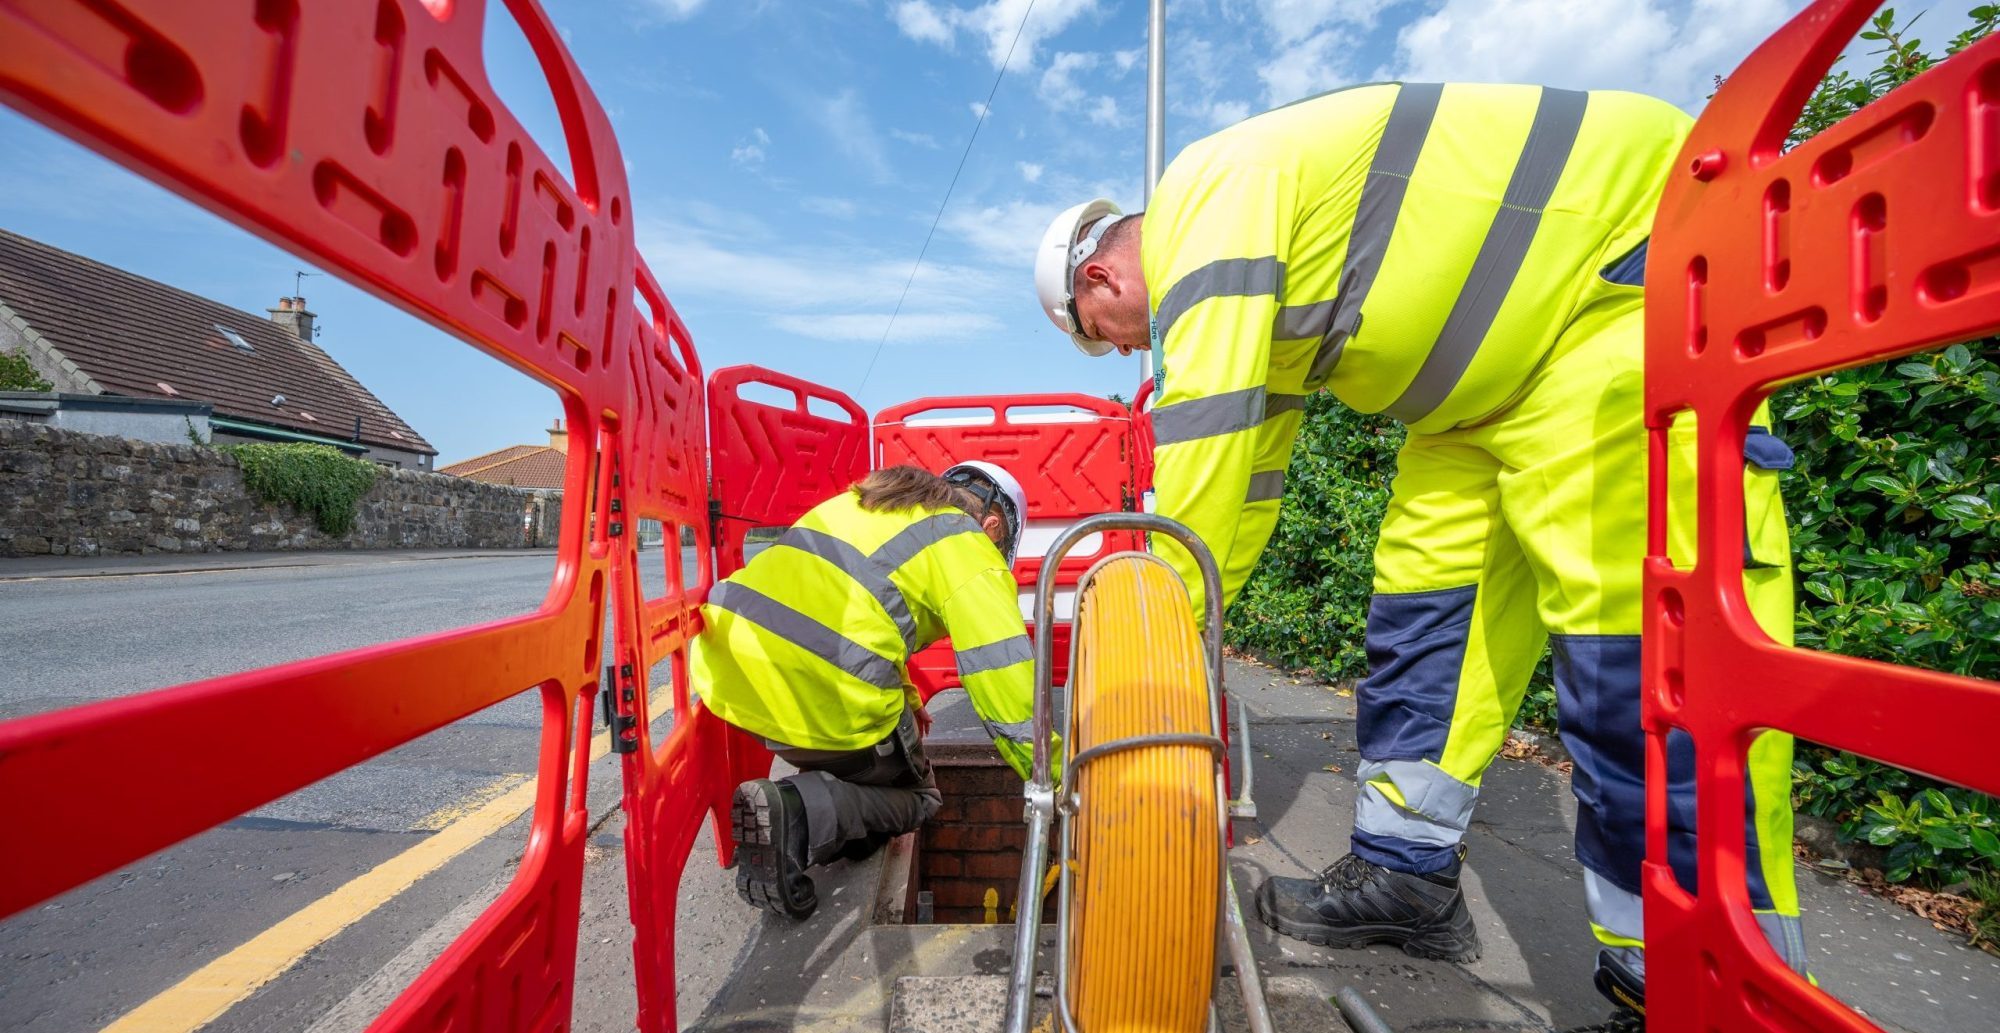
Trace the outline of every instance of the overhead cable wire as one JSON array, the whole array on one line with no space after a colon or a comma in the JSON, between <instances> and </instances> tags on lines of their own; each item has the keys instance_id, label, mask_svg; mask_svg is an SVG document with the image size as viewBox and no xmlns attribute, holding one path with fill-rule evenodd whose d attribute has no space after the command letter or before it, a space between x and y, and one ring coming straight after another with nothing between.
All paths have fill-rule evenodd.
<instances>
[{"instance_id":1,"label":"overhead cable wire","mask_svg":"<svg viewBox=\"0 0 2000 1033\"><path fill-rule=\"evenodd\" d=\"M1034 6L1034 0L1029 0L998 71L985 103L980 106L976 122L908 278L856 392L865 389L922 264L934 235L966 164L981 127L990 111L1013 54Z\"/></svg>"}]
</instances>

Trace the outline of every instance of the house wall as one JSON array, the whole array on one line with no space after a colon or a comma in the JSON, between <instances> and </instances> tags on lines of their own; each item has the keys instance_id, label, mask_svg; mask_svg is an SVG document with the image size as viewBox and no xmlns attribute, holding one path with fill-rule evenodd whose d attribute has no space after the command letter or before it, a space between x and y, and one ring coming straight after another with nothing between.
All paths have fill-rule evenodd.
<instances>
[{"instance_id":1,"label":"house wall","mask_svg":"<svg viewBox=\"0 0 2000 1033\"><path fill-rule=\"evenodd\" d=\"M283 505L266 505L249 494L234 458L219 450L183 444L159 444L78 432L18 421L0 420L0 556L226 551L243 550L520 547L547 533L525 520L535 493L436 474L384 469L359 504L355 528L346 536L331 538L316 529L310 516Z\"/></svg>"},{"instance_id":2,"label":"house wall","mask_svg":"<svg viewBox=\"0 0 2000 1033\"><path fill-rule=\"evenodd\" d=\"M191 432L206 443L211 436L208 414L167 414L137 410L85 410L60 408L53 415L48 425L85 434L118 436L161 444L190 444L189 437Z\"/></svg>"}]
</instances>

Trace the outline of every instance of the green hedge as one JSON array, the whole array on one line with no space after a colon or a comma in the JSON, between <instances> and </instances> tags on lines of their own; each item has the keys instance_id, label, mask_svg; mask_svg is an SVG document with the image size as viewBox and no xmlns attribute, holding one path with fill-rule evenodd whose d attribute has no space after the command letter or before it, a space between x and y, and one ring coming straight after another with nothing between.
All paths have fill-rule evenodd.
<instances>
[{"instance_id":1,"label":"green hedge","mask_svg":"<svg viewBox=\"0 0 2000 1033\"><path fill-rule=\"evenodd\" d=\"M1782 480L1801 585L1797 621L1799 645L2000 680L2000 457L2000 340L1987 340L1803 381L1773 395L1779 433L1795 447L1799 462ZM1309 669L1330 679L1358 679L1366 670L1363 640L1373 547L1402 430L1381 417L1353 413L1322 396L1313 399L1288 472L1287 493L1277 531L1247 587L1227 615L1231 643L1286 667ZM1795 779L1801 811L1835 820L1848 837L1888 848L1890 880L1990 888L2000 861L2000 805L1990 798L1805 743L1799 754ZM1925 70L1934 59L1888 9L1863 36L1879 44L1879 67L1859 77L1842 71L1828 78L1808 105L1792 138L1802 141ZM1554 721L1554 703L1545 660L1523 707L1523 721L1548 726ZM1952 54L2000 23L2000 4L1972 7L1973 27L1944 48ZM2000 902L1986 912L1987 922L2000 921Z\"/></svg>"},{"instance_id":2,"label":"green hedge","mask_svg":"<svg viewBox=\"0 0 2000 1033\"><path fill-rule=\"evenodd\" d=\"M222 446L239 461L247 488L266 504L286 504L311 515L320 531L333 536L345 535L353 528L359 499L371 488L380 469L375 464L351 458L332 446L304 443L285 444L247 444Z\"/></svg>"}]
</instances>

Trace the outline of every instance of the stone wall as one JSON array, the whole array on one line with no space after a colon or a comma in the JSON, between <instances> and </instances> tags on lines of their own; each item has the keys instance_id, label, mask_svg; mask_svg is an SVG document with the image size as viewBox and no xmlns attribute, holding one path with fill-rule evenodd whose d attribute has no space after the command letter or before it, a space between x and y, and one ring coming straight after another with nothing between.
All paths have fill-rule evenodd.
<instances>
[{"instance_id":1,"label":"stone wall","mask_svg":"<svg viewBox=\"0 0 2000 1033\"><path fill-rule=\"evenodd\" d=\"M234 457L218 450L88 434L0 419L0 556L56 555L257 550L522 547L539 534L523 523L534 493L437 474L385 469L359 504L355 528L336 539L319 532L311 518L287 505L265 505L248 493Z\"/></svg>"}]
</instances>

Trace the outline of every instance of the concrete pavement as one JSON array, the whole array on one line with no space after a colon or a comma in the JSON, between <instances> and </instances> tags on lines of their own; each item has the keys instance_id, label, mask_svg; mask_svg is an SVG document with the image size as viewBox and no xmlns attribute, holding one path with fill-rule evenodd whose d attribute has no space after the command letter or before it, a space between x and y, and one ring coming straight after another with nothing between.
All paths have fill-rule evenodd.
<instances>
[{"instance_id":1,"label":"concrete pavement","mask_svg":"<svg viewBox=\"0 0 2000 1033\"><path fill-rule=\"evenodd\" d=\"M1593 945L1585 920L1581 879L1570 849L1575 811L1565 775L1532 761L1500 760L1490 772L1469 840L1468 895L1486 950L1468 965L1419 960L1387 948L1332 952L1278 936L1253 921L1252 940L1270 994L1293 1030L1342 1029L1325 1000L1342 986L1354 986L1401 1033L1543 1031L1598 1021L1609 1011L1589 983ZM904 1030L920 1030L926 1000L975 1018L991 1011L974 999L1007 970L1011 926L872 926L867 918L880 875L875 862L818 869L823 911L805 924L763 915L739 903L704 831L677 892L679 1013L682 1029L721 1031L796 1029L883 1030L893 1008ZM1260 821L1240 823L1231 866L1248 915L1253 887L1266 874L1305 875L1344 852L1354 792L1354 703L1335 688L1232 662L1230 687L1253 714ZM1799 869L1814 973L1823 986L1893 1031L1976 1033L2000 1028L2000 961L1884 902L1804 868ZM574 1028L580 1031L628 1030L635 1011L618 814L598 831L586 877ZM388 1000L399 980L382 984L344 1004L347 1023L314 1027L314 1033L352 1033ZM969 727L973 719L961 695L950 694L935 708L940 730Z\"/></svg>"}]
</instances>

